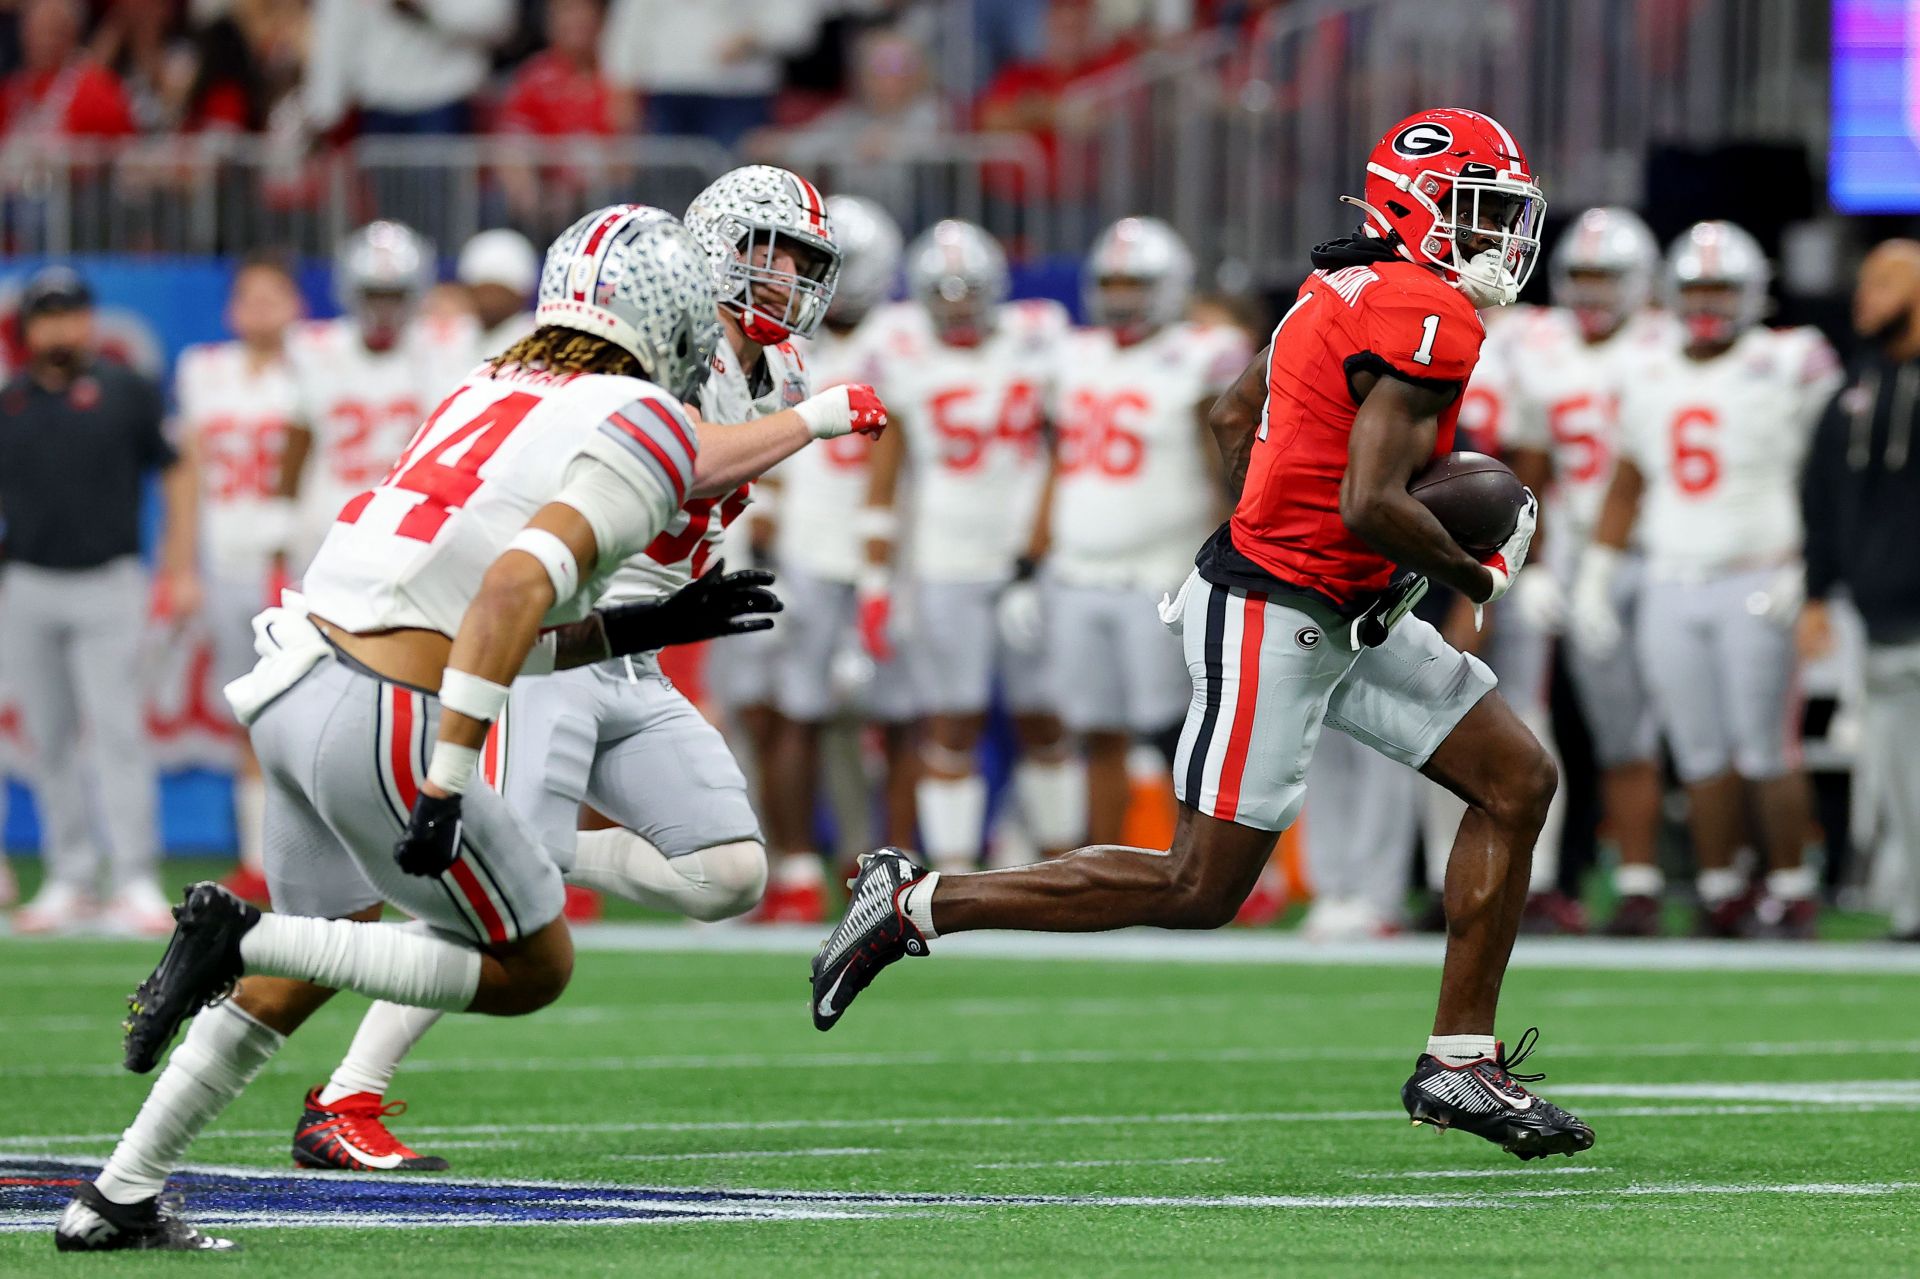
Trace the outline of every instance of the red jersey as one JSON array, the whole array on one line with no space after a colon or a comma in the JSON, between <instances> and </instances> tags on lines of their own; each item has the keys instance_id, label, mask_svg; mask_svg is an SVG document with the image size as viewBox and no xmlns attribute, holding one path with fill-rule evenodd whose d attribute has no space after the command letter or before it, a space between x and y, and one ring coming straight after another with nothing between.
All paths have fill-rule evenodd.
<instances>
[{"instance_id":1,"label":"red jersey","mask_svg":"<svg viewBox=\"0 0 1920 1279\"><path fill-rule=\"evenodd\" d=\"M1485 329L1468 299L1432 270L1400 260L1363 260L1359 255L1343 255L1354 264L1317 269L1303 284L1294 303L1275 329L1269 353L1267 398L1248 467L1245 487L1230 523L1232 549L1284 583L1319 594L1344 610L1360 607L1389 584L1395 566L1348 529L1340 513L1340 488L1347 468L1350 432L1358 407L1348 387L1351 373L1374 370L1419 383L1465 385L1477 361ZM1456 397L1441 414L1434 456L1451 451L1462 401Z\"/></svg>"},{"instance_id":2,"label":"red jersey","mask_svg":"<svg viewBox=\"0 0 1920 1279\"><path fill-rule=\"evenodd\" d=\"M613 91L597 71L579 68L559 54L548 50L529 59L515 76L498 111L497 128L502 133L560 136L580 134L610 135L620 131L615 116Z\"/></svg>"}]
</instances>

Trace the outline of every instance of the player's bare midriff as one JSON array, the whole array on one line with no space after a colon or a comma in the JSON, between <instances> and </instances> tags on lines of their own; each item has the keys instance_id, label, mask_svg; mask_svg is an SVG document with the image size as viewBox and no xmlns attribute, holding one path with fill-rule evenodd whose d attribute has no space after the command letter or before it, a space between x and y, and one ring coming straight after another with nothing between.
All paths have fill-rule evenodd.
<instances>
[{"instance_id":1,"label":"player's bare midriff","mask_svg":"<svg viewBox=\"0 0 1920 1279\"><path fill-rule=\"evenodd\" d=\"M410 628L356 634L316 615L310 619L339 650L385 680L422 689L436 689L440 686L453 642L449 637L437 631Z\"/></svg>"}]
</instances>

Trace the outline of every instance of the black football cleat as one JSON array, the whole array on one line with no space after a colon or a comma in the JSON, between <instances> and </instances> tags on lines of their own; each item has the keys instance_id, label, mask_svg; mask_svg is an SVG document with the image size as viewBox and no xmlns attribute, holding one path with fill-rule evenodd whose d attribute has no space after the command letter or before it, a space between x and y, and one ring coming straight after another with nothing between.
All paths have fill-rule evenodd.
<instances>
[{"instance_id":1,"label":"black football cleat","mask_svg":"<svg viewBox=\"0 0 1920 1279\"><path fill-rule=\"evenodd\" d=\"M106 1198L94 1184L83 1184L63 1211L55 1229L55 1246L59 1252L96 1252L130 1250L175 1251L238 1251L240 1246L233 1240L205 1235L177 1216L177 1196L157 1196L131 1204L118 1204Z\"/></svg>"},{"instance_id":2,"label":"black football cleat","mask_svg":"<svg viewBox=\"0 0 1920 1279\"><path fill-rule=\"evenodd\" d=\"M844 917L811 962L812 1020L819 1031L831 1030L854 999L884 967L907 955L923 956L929 952L925 938L904 914L903 893L929 873L895 848L883 848L861 858L859 871L849 885L850 895Z\"/></svg>"},{"instance_id":3,"label":"black football cleat","mask_svg":"<svg viewBox=\"0 0 1920 1279\"><path fill-rule=\"evenodd\" d=\"M383 1122L386 1117L405 1113L405 1101L387 1102L382 1095L362 1092L343 1097L327 1105L319 1101L323 1086L316 1086L307 1095L303 1114L295 1130L291 1153L296 1167L366 1172L448 1170L449 1164L443 1157L419 1155L393 1134Z\"/></svg>"},{"instance_id":4,"label":"black football cleat","mask_svg":"<svg viewBox=\"0 0 1920 1279\"><path fill-rule=\"evenodd\" d=\"M181 905L172 910L177 925L159 964L128 1000L130 1012L125 1022L125 1068L137 1074L150 1072L187 1018L229 994L243 972L239 939L261 919L261 911L214 882L191 884Z\"/></svg>"},{"instance_id":5,"label":"black football cleat","mask_svg":"<svg viewBox=\"0 0 1920 1279\"><path fill-rule=\"evenodd\" d=\"M1516 1053L1509 1060L1504 1044L1497 1045L1496 1056L1454 1068L1425 1053L1418 1057L1414 1074L1401 1088L1403 1103L1414 1124L1428 1124L1441 1131L1455 1127L1493 1142L1524 1161L1555 1154L1571 1155L1590 1148L1596 1139L1592 1130L1577 1118L1521 1085L1544 1079L1544 1074L1514 1075L1510 1069L1528 1057L1539 1035L1531 1028L1519 1040Z\"/></svg>"}]
</instances>

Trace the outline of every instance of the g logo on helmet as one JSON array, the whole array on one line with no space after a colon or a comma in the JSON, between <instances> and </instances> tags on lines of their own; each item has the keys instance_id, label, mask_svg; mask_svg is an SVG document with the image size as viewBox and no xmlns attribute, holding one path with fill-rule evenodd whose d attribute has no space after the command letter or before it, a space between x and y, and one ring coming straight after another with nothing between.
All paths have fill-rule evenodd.
<instances>
[{"instance_id":1,"label":"g logo on helmet","mask_svg":"<svg viewBox=\"0 0 1920 1279\"><path fill-rule=\"evenodd\" d=\"M1392 148L1397 154L1416 158L1432 156L1447 152L1453 145L1454 139L1449 127L1436 122L1424 121L1409 125L1394 136L1391 143Z\"/></svg>"}]
</instances>

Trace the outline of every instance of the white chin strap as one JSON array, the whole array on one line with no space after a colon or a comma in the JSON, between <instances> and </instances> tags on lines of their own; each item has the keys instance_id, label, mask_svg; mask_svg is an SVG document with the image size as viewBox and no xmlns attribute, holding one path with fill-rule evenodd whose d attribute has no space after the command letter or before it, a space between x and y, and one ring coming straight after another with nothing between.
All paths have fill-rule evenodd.
<instances>
[{"instance_id":1,"label":"white chin strap","mask_svg":"<svg viewBox=\"0 0 1920 1279\"><path fill-rule=\"evenodd\" d=\"M1518 280L1505 266L1502 252L1496 248L1489 248L1474 256L1457 273L1457 287L1476 308L1511 305L1517 299L1520 290Z\"/></svg>"}]
</instances>

